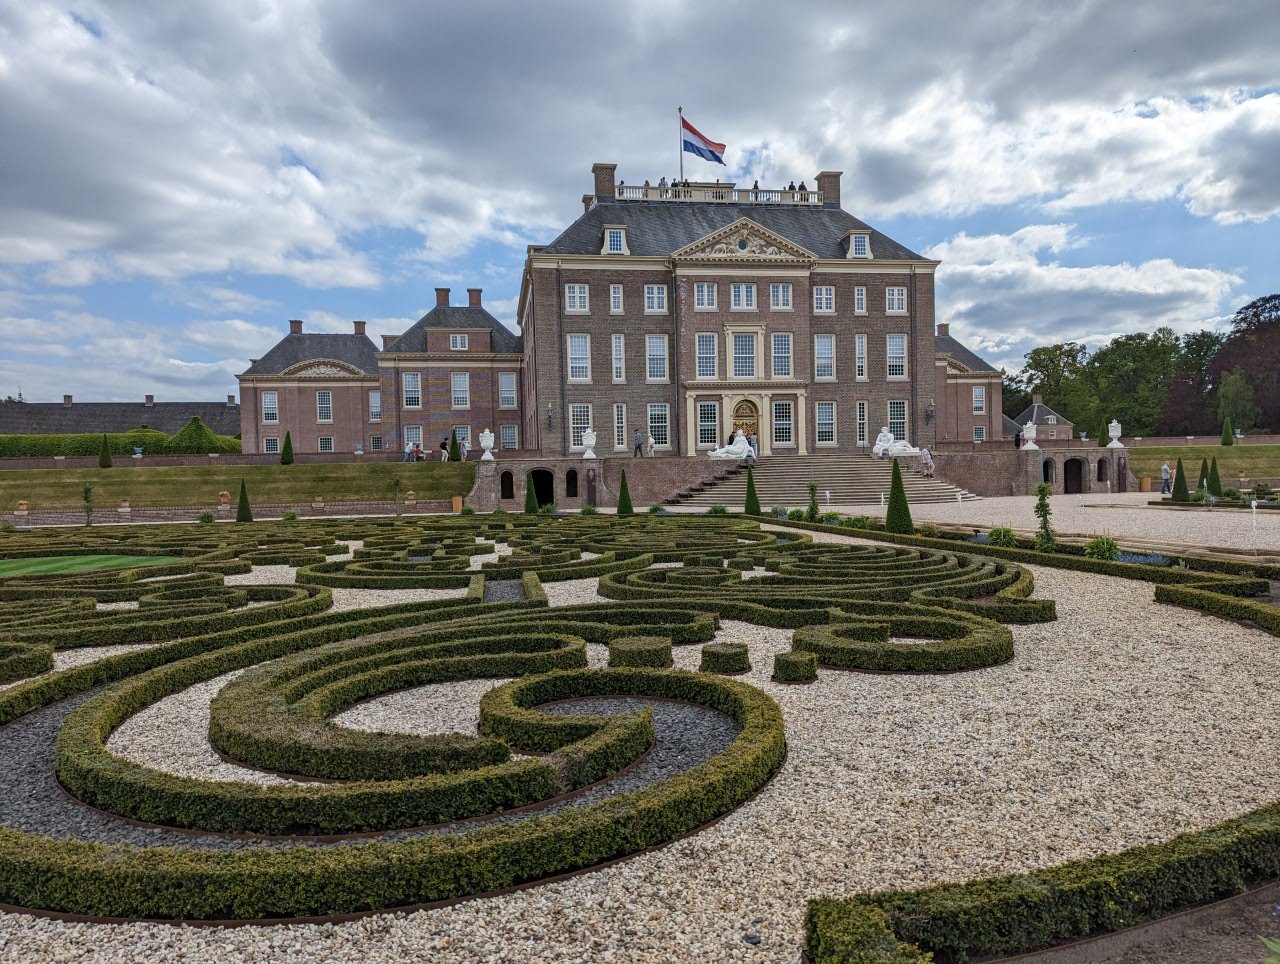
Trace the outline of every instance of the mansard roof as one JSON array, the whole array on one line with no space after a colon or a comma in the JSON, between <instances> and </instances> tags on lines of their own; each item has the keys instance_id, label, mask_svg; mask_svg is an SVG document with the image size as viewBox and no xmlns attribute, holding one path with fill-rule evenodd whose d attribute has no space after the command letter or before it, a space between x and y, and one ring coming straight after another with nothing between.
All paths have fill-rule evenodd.
<instances>
[{"instance_id":1,"label":"mansard roof","mask_svg":"<svg viewBox=\"0 0 1280 964\"><path fill-rule=\"evenodd\" d=\"M520 355L523 351L522 337L512 332L483 307L439 305L426 314L407 331L384 350L389 353L421 353L427 351L427 331L431 329L473 330L484 329L491 331L491 352Z\"/></svg>"},{"instance_id":2,"label":"mansard roof","mask_svg":"<svg viewBox=\"0 0 1280 964\"><path fill-rule=\"evenodd\" d=\"M846 237L851 233L868 233L873 260L929 261L839 208L799 205L748 203L741 204L618 200L605 198L598 201L558 237L536 254L600 254L605 225L627 228L627 246L632 256L667 256L744 218L753 222L822 259L846 259Z\"/></svg>"},{"instance_id":3,"label":"mansard roof","mask_svg":"<svg viewBox=\"0 0 1280 964\"><path fill-rule=\"evenodd\" d=\"M937 334L935 338L936 352L971 372L975 374L999 374L999 370L995 368L977 355L949 334Z\"/></svg>"},{"instance_id":4,"label":"mansard roof","mask_svg":"<svg viewBox=\"0 0 1280 964\"><path fill-rule=\"evenodd\" d=\"M41 434L120 433L136 429L143 425L171 435L184 428L192 417L197 417L217 435L234 436L240 432L240 410L238 405L222 401L157 402L149 406L142 402L76 402L70 403L0 402L0 434Z\"/></svg>"},{"instance_id":5,"label":"mansard roof","mask_svg":"<svg viewBox=\"0 0 1280 964\"><path fill-rule=\"evenodd\" d=\"M240 376L279 375L300 364L309 361L335 361L365 374L376 374L378 370L375 345L365 334L345 333L289 333L260 359L255 360Z\"/></svg>"}]
</instances>

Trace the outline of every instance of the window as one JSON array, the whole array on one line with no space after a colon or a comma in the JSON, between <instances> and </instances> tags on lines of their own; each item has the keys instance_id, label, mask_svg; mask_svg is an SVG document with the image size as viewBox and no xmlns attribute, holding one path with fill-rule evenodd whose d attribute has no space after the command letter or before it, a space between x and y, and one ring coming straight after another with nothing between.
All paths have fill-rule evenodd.
<instances>
[{"instance_id":1,"label":"window","mask_svg":"<svg viewBox=\"0 0 1280 964\"><path fill-rule=\"evenodd\" d=\"M790 310L792 306L792 285L788 283L772 283L770 287L770 307L774 310Z\"/></svg>"},{"instance_id":2,"label":"window","mask_svg":"<svg viewBox=\"0 0 1280 964\"><path fill-rule=\"evenodd\" d=\"M469 339L468 335L464 333L450 333L450 350L468 350Z\"/></svg>"},{"instance_id":3,"label":"window","mask_svg":"<svg viewBox=\"0 0 1280 964\"><path fill-rule=\"evenodd\" d=\"M694 287L695 299L695 310L715 310L717 306L717 285L713 283L696 283Z\"/></svg>"},{"instance_id":4,"label":"window","mask_svg":"<svg viewBox=\"0 0 1280 964\"><path fill-rule=\"evenodd\" d=\"M383 436L379 435L375 435L370 437L370 450L376 452L384 451Z\"/></svg>"},{"instance_id":5,"label":"window","mask_svg":"<svg viewBox=\"0 0 1280 964\"><path fill-rule=\"evenodd\" d=\"M886 312L893 313L906 313L906 288L890 286L886 288Z\"/></svg>"},{"instance_id":6,"label":"window","mask_svg":"<svg viewBox=\"0 0 1280 964\"><path fill-rule=\"evenodd\" d=\"M334 450L334 441L333 437L320 437L318 440L318 444L319 452L324 453L332 453Z\"/></svg>"},{"instance_id":7,"label":"window","mask_svg":"<svg viewBox=\"0 0 1280 964\"><path fill-rule=\"evenodd\" d=\"M827 335L816 335L814 341L815 378L822 379L835 378L835 350L834 345L835 335L825 334Z\"/></svg>"},{"instance_id":8,"label":"window","mask_svg":"<svg viewBox=\"0 0 1280 964\"><path fill-rule=\"evenodd\" d=\"M867 357L866 334L857 334L855 338L855 376L857 380L867 380Z\"/></svg>"},{"instance_id":9,"label":"window","mask_svg":"<svg viewBox=\"0 0 1280 964\"><path fill-rule=\"evenodd\" d=\"M855 258L866 258L870 256L869 243L868 235L862 234L856 234L851 236L850 243L850 257Z\"/></svg>"},{"instance_id":10,"label":"window","mask_svg":"<svg viewBox=\"0 0 1280 964\"><path fill-rule=\"evenodd\" d=\"M1049 415L1045 417L1045 424L1049 424L1052 425L1057 423L1057 419L1055 415Z\"/></svg>"},{"instance_id":11,"label":"window","mask_svg":"<svg viewBox=\"0 0 1280 964\"><path fill-rule=\"evenodd\" d=\"M664 381L668 379L667 366L667 335L647 335L646 340L646 351L647 365L646 372L648 381Z\"/></svg>"},{"instance_id":12,"label":"window","mask_svg":"<svg viewBox=\"0 0 1280 964\"><path fill-rule=\"evenodd\" d=\"M854 308L855 314L866 314L866 289L863 285L854 288Z\"/></svg>"},{"instance_id":13,"label":"window","mask_svg":"<svg viewBox=\"0 0 1280 964\"><path fill-rule=\"evenodd\" d=\"M907 418L906 414L907 404L905 400L889 400L888 405L888 427L894 436L895 440L907 441Z\"/></svg>"},{"instance_id":14,"label":"window","mask_svg":"<svg viewBox=\"0 0 1280 964\"><path fill-rule=\"evenodd\" d=\"M369 407L369 421L380 421L381 417L381 395L380 390L373 390L368 393Z\"/></svg>"},{"instance_id":15,"label":"window","mask_svg":"<svg viewBox=\"0 0 1280 964\"><path fill-rule=\"evenodd\" d=\"M591 376L590 365L590 336L586 334L569 334L567 337L569 370L568 375L570 381L590 381Z\"/></svg>"},{"instance_id":16,"label":"window","mask_svg":"<svg viewBox=\"0 0 1280 964\"><path fill-rule=\"evenodd\" d=\"M667 310L667 285L644 285L645 299L645 314L664 314Z\"/></svg>"},{"instance_id":17,"label":"window","mask_svg":"<svg viewBox=\"0 0 1280 964\"><path fill-rule=\"evenodd\" d=\"M591 426L591 404L571 404L569 408L570 416L570 446L580 448L584 446L583 435Z\"/></svg>"},{"instance_id":18,"label":"window","mask_svg":"<svg viewBox=\"0 0 1280 964\"><path fill-rule=\"evenodd\" d=\"M613 417L614 447L618 450L624 450L628 449L626 414L626 404L613 404Z\"/></svg>"},{"instance_id":19,"label":"window","mask_svg":"<svg viewBox=\"0 0 1280 964\"><path fill-rule=\"evenodd\" d=\"M264 391L261 396L262 400L262 421L265 423L275 423L279 421L278 406L278 392L274 391Z\"/></svg>"},{"instance_id":20,"label":"window","mask_svg":"<svg viewBox=\"0 0 1280 964\"><path fill-rule=\"evenodd\" d=\"M571 313L585 313L589 311L589 303L588 286L584 284L565 284L565 311Z\"/></svg>"},{"instance_id":21,"label":"window","mask_svg":"<svg viewBox=\"0 0 1280 964\"><path fill-rule=\"evenodd\" d=\"M773 402L773 440L774 444L788 445L794 443L794 438L792 410L792 402Z\"/></svg>"},{"instance_id":22,"label":"window","mask_svg":"<svg viewBox=\"0 0 1280 964\"><path fill-rule=\"evenodd\" d=\"M653 438L656 446L668 447L670 443L669 426L669 405L665 403L649 403L648 408L649 433Z\"/></svg>"},{"instance_id":23,"label":"window","mask_svg":"<svg viewBox=\"0 0 1280 964\"><path fill-rule=\"evenodd\" d=\"M468 409L470 405L469 374L464 372L453 372L451 376L451 406L455 409Z\"/></svg>"},{"instance_id":24,"label":"window","mask_svg":"<svg viewBox=\"0 0 1280 964\"><path fill-rule=\"evenodd\" d=\"M973 386L972 391L972 414L979 415L986 413L986 398L985 394L986 390L984 386Z\"/></svg>"},{"instance_id":25,"label":"window","mask_svg":"<svg viewBox=\"0 0 1280 964\"><path fill-rule=\"evenodd\" d=\"M515 408L517 404L517 376L515 372L499 372L499 408Z\"/></svg>"},{"instance_id":26,"label":"window","mask_svg":"<svg viewBox=\"0 0 1280 964\"><path fill-rule=\"evenodd\" d=\"M834 313L834 287L830 286L816 286L813 290L813 311L817 313Z\"/></svg>"},{"instance_id":27,"label":"window","mask_svg":"<svg viewBox=\"0 0 1280 964\"><path fill-rule=\"evenodd\" d=\"M772 373L774 378L790 378L792 374L792 337L790 333L774 333L772 337Z\"/></svg>"},{"instance_id":28,"label":"window","mask_svg":"<svg viewBox=\"0 0 1280 964\"><path fill-rule=\"evenodd\" d=\"M450 427L453 434L455 433L460 446L471 447L470 425L455 425Z\"/></svg>"},{"instance_id":29,"label":"window","mask_svg":"<svg viewBox=\"0 0 1280 964\"><path fill-rule=\"evenodd\" d=\"M621 334L613 334L612 339L612 380L616 383L625 382L625 337Z\"/></svg>"},{"instance_id":30,"label":"window","mask_svg":"<svg viewBox=\"0 0 1280 964\"><path fill-rule=\"evenodd\" d=\"M316 417L318 422L331 422L333 417L332 400L332 392L329 390L318 390L316 393Z\"/></svg>"},{"instance_id":31,"label":"window","mask_svg":"<svg viewBox=\"0 0 1280 964\"><path fill-rule=\"evenodd\" d=\"M713 379L717 377L717 336L713 333L697 333L695 337L696 371L696 377L700 379Z\"/></svg>"},{"instance_id":32,"label":"window","mask_svg":"<svg viewBox=\"0 0 1280 964\"><path fill-rule=\"evenodd\" d=\"M263 438L263 449L265 454L279 454L280 450L280 439L276 437Z\"/></svg>"},{"instance_id":33,"label":"window","mask_svg":"<svg viewBox=\"0 0 1280 964\"><path fill-rule=\"evenodd\" d=\"M509 450L518 448L518 441L517 426L512 424L509 424L500 426L500 439L502 449Z\"/></svg>"},{"instance_id":34,"label":"window","mask_svg":"<svg viewBox=\"0 0 1280 964\"><path fill-rule=\"evenodd\" d=\"M619 254L624 252L624 233L622 229L618 228L611 228L606 231L606 252L612 254Z\"/></svg>"},{"instance_id":35,"label":"window","mask_svg":"<svg viewBox=\"0 0 1280 964\"><path fill-rule=\"evenodd\" d=\"M1051 440L1057 438L1057 432L1056 428L1051 428L1053 429L1049 429L1048 436Z\"/></svg>"},{"instance_id":36,"label":"window","mask_svg":"<svg viewBox=\"0 0 1280 964\"><path fill-rule=\"evenodd\" d=\"M716 448L719 444L718 404L714 402L699 402L697 406L698 428L698 445Z\"/></svg>"},{"instance_id":37,"label":"window","mask_svg":"<svg viewBox=\"0 0 1280 964\"><path fill-rule=\"evenodd\" d=\"M973 442L985 442L985 426L973 426Z\"/></svg>"},{"instance_id":38,"label":"window","mask_svg":"<svg viewBox=\"0 0 1280 964\"><path fill-rule=\"evenodd\" d=\"M421 445L422 441L422 426L406 426L403 430L403 434L406 445Z\"/></svg>"},{"instance_id":39,"label":"window","mask_svg":"<svg viewBox=\"0 0 1280 964\"><path fill-rule=\"evenodd\" d=\"M866 401L858 401L856 405L857 427L856 444L864 447L868 441L868 410Z\"/></svg>"},{"instance_id":40,"label":"window","mask_svg":"<svg viewBox=\"0 0 1280 964\"><path fill-rule=\"evenodd\" d=\"M735 378L756 378L756 336L752 333L735 332L732 336L733 354L732 371Z\"/></svg>"},{"instance_id":41,"label":"window","mask_svg":"<svg viewBox=\"0 0 1280 964\"><path fill-rule=\"evenodd\" d=\"M815 404L816 438L816 443L820 445L836 443L835 413L836 403L831 401L820 401Z\"/></svg>"},{"instance_id":42,"label":"window","mask_svg":"<svg viewBox=\"0 0 1280 964\"><path fill-rule=\"evenodd\" d=\"M886 336L887 368L887 377L892 378L906 378L906 334L891 334Z\"/></svg>"},{"instance_id":43,"label":"window","mask_svg":"<svg viewBox=\"0 0 1280 964\"><path fill-rule=\"evenodd\" d=\"M750 283L735 283L731 286L731 309L736 310L755 310L755 285Z\"/></svg>"},{"instance_id":44,"label":"window","mask_svg":"<svg viewBox=\"0 0 1280 964\"><path fill-rule=\"evenodd\" d=\"M610 284L610 313L619 314L623 312L623 286L620 284Z\"/></svg>"},{"instance_id":45,"label":"window","mask_svg":"<svg viewBox=\"0 0 1280 964\"><path fill-rule=\"evenodd\" d=\"M414 372L407 372L402 375L403 395L403 408L421 408L420 380L420 373Z\"/></svg>"}]
</instances>

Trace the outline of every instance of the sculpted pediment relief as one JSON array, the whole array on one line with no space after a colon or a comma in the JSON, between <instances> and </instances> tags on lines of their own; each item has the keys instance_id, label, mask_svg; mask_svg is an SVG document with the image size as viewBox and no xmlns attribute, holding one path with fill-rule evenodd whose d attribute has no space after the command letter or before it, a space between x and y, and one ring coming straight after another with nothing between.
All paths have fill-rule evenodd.
<instances>
[{"instance_id":1,"label":"sculpted pediment relief","mask_svg":"<svg viewBox=\"0 0 1280 964\"><path fill-rule=\"evenodd\" d=\"M678 258L702 260L746 260L809 261L817 259L814 254L747 218L743 218L675 252L674 256Z\"/></svg>"},{"instance_id":2,"label":"sculpted pediment relief","mask_svg":"<svg viewBox=\"0 0 1280 964\"><path fill-rule=\"evenodd\" d=\"M359 377L363 374L352 366L333 360L325 360L321 361L308 361L297 364L286 369L282 374L297 377Z\"/></svg>"}]
</instances>

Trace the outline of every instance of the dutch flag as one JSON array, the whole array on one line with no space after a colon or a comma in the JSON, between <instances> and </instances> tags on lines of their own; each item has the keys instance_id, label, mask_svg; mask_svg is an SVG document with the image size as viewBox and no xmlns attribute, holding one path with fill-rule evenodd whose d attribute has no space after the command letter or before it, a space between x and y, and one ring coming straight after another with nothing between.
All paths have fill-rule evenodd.
<instances>
[{"instance_id":1,"label":"dutch flag","mask_svg":"<svg viewBox=\"0 0 1280 964\"><path fill-rule=\"evenodd\" d=\"M726 145L712 141L703 135L685 119L681 117L684 151L695 154L705 160L727 166L723 160L723 154L726 149Z\"/></svg>"}]
</instances>

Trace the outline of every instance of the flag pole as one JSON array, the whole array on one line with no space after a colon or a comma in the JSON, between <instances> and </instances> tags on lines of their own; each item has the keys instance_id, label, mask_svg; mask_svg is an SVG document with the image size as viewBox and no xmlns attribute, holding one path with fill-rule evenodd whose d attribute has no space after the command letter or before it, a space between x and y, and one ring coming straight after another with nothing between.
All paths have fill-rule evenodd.
<instances>
[{"instance_id":1,"label":"flag pole","mask_svg":"<svg viewBox=\"0 0 1280 964\"><path fill-rule=\"evenodd\" d=\"M679 180L683 182L683 136L682 113L682 106L678 106L678 140L679 162Z\"/></svg>"}]
</instances>

